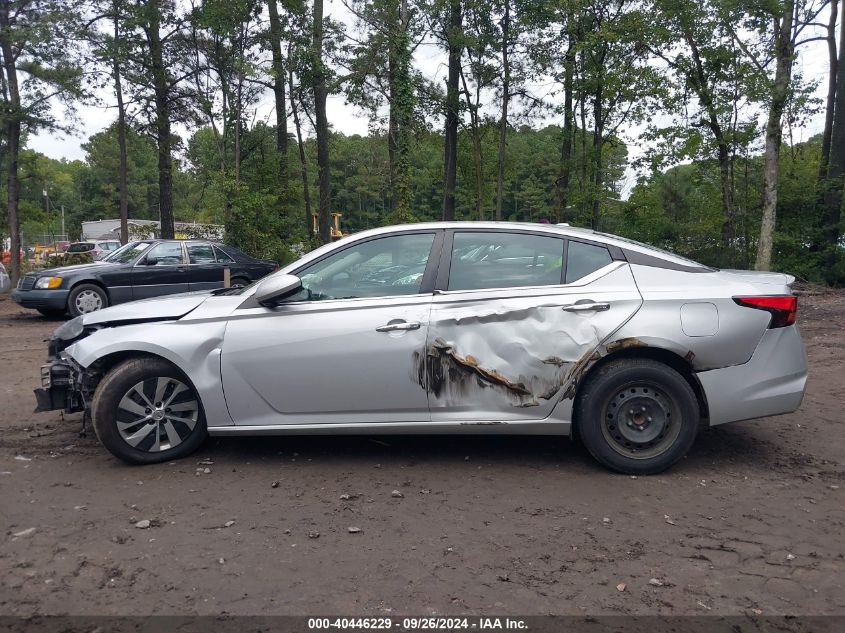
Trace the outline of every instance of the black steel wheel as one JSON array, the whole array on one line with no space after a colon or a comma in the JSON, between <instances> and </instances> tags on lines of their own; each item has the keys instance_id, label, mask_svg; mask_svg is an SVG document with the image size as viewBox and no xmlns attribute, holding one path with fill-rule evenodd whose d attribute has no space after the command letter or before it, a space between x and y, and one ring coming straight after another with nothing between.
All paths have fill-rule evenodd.
<instances>
[{"instance_id":1,"label":"black steel wheel","mask_svg":"<svg viewBox=\"0 0 845 633\"><path fill-rule=\"evenodd\" d=\"M601 464L618 471L633 474L651 474L663 471L687 453L696 436L700 419L698 403L695 394L685 378L672 367L650 359L623 359L609 362L590 375L579 392L576 403L576 419L579 435L590 452Z\"/></svg>"}]
</instances>

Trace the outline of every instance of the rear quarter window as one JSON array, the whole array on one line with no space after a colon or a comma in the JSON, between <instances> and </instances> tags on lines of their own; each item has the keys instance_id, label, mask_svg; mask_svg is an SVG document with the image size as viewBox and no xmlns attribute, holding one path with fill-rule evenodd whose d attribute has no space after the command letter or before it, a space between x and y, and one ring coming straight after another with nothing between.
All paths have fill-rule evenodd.
<instances>
[{"instance_id":1,"label":"rear quarter window","mask_svg":"<svg viewBox=\"0 0 845 633\"><path fill-rule=\"evenodd\" d=\"M232 257L225 252L219 247L215 246L214 249L217 257L217 261L223 263L233 263L236 261Z\"/></svg>"},{"instance_id":2,"label":"rear quarter window","mask_svg":"<svg viewBox=\"0 0 845 633\"><path fill-rule=\"evenodd\" d=\"M567 262L565 278L565 283L572 283L604 267L613 261L607 248L597 245L574 241L570 240L568 245Z\"/></svg>"}]
</instances>

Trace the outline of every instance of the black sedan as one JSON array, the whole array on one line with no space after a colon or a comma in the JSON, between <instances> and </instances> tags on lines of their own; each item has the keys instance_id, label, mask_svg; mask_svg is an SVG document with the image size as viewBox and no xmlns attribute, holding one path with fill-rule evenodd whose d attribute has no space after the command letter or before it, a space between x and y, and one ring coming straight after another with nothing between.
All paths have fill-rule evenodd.
<instances>
[{"instance_id":1,"label":"black sedan","mask_svg":"<svg viewBox=\"0 0 845 633\"><path fill-rule=\"evenodd\" d=\"M229 270L230 286L245 286L275 270L277 266L275 262L253 258L228 245L196 240L142 240L128 243L99 261L86 264L61 267L30 273L21 278L16 289L12 291L12 299L23 307L36 309L44 315L58 315L68 312L74 316L98 310L116 304L170 294L224 287L225 269Z\"/></svg>"}]
</instances>

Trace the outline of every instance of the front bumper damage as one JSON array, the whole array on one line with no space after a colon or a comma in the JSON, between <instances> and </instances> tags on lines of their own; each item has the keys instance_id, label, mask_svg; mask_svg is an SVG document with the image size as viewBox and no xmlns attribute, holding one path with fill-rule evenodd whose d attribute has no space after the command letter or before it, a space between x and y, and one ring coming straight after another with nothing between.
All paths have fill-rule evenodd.
<instances>
[{"instance_id":1,"label":"front bumper damage","mask_svg":"<svg viewBox=\"0 0 845 633\"><path fill-rule=\"evenodd\" d=\"M41 367L41 387L34 390L37 404L35 412L62 410L69 413L84 411L87 407L95 386L88 372L78 365L70 358L66 356L51 359L49 363Z\"/></svg>"}]
</instances>

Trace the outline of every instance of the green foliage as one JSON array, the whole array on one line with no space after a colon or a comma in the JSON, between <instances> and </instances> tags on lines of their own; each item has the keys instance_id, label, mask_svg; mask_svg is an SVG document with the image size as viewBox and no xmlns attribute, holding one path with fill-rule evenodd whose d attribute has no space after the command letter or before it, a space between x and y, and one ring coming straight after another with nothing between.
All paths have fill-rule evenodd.
<instances>
[{"instance_id":1,"label":"green foliage","mask_svg":"<svg viewBox=\"0 0 845 633\"><path fill-rule=\"evenodd\" d=\"M272 260L282 265L295 259L294 250L297 245L286 240L285 236L291 233L285 217L274 211L277 201L276 194L248 192L244 191L239 194L231 212L231 218L226 227L226 241L253 256Z\"/></svg>"},{"instance_id":2,"label":"green foliage","mask_svg":"<svg viewBox=\"0 0 845 633\"><path fill-rule=\"evenodd\" d=\"M608 227L610 231L665 248L714 266L730 266L737 263L747 269L754 261L761 206L762 155L735 158L732 164L738 225L737 235L729 251L721 241L721 212L719 198L719 172L717 162L705 160L678 166L650 177L639 184ZM845 285L845 270L826 270L827 252L812 248L821 213L817 197L816 180L819 164L821 139L817 136L804 143L783 147L777 213L779 219L774 238L773 269L785 271L807 280Z\"/></svg>"},{"instance_id":3,"label":"green foliage","mask_svg":"<svg viewBox=\"0 0 845 633\"><path fill-rule=\"evenodd\" d=\"M80 195L84 201L85 218L73 213L73 228L78 229L79 221L93 219L113 217L119 208L118 174L119 170L119 158L117 138L117 125L113 124L104 130L93 135L81 146L86 153L86 162L89 168L85 170L79 183ZM158 181L156 148L152 140L130 128L127 132L127 176L129 195L129 218L158 220L157 204L158 200Z\"/></svg>"}]
</instances>

